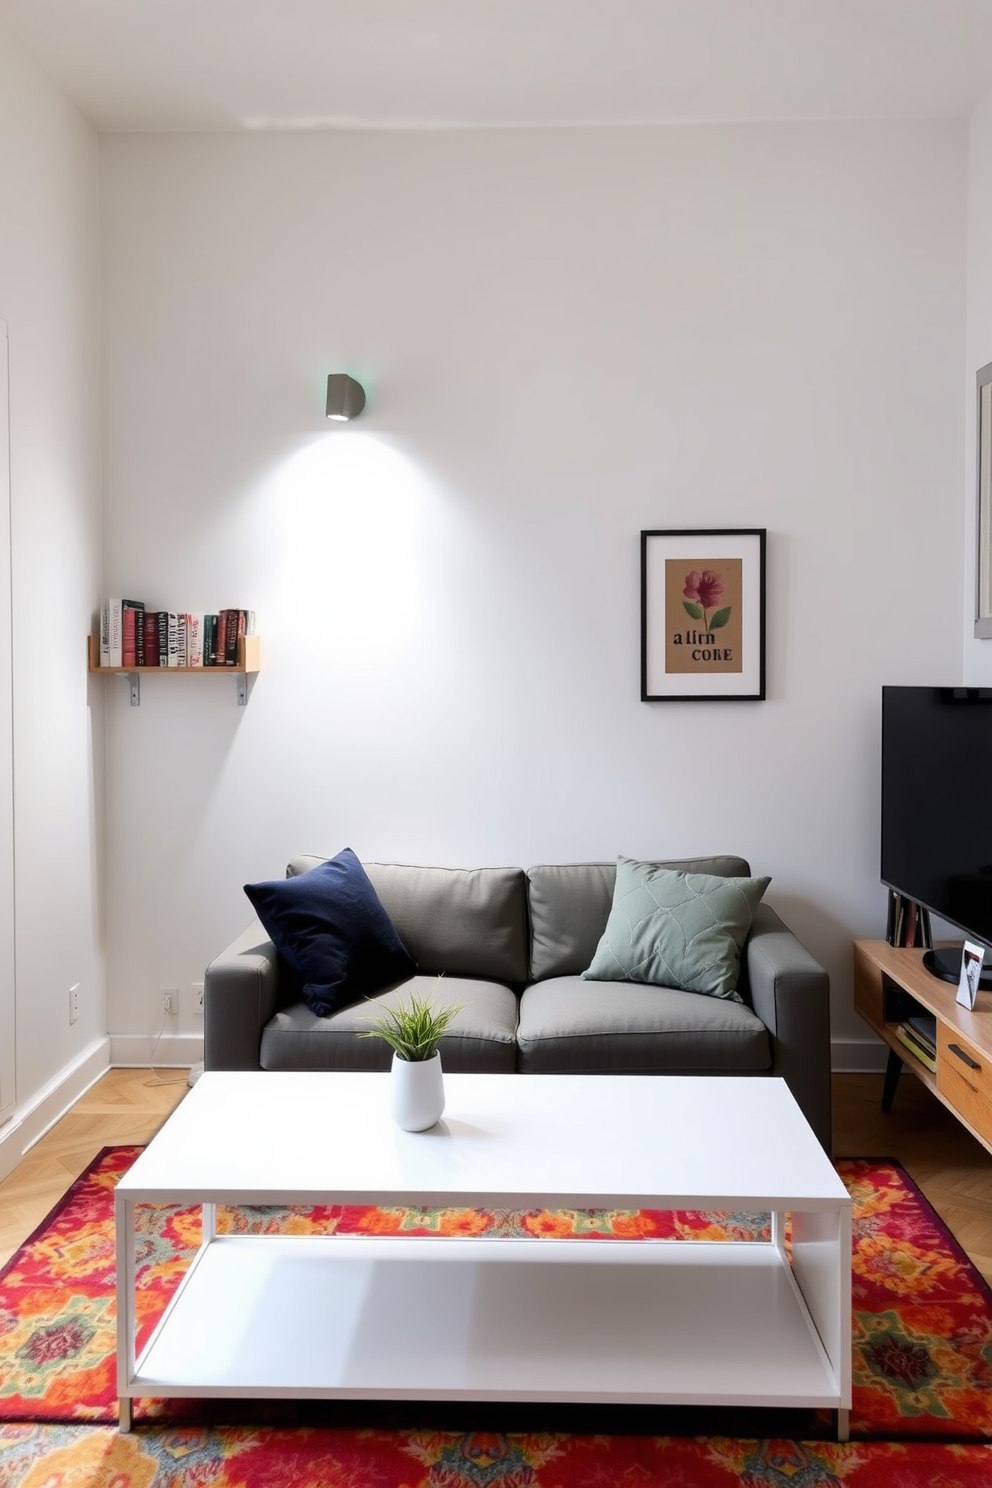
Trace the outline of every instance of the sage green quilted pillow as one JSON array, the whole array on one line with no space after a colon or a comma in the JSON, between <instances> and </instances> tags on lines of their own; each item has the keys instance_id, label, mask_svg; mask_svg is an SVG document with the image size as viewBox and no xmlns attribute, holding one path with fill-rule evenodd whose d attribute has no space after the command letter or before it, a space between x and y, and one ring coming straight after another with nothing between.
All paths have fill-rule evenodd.
<instances>
[{"instance_id":1,"label":"sage green quilted pillow","mask_svg":"<svg viewBox=\"0 0 992 1488\"><path fill-rule=\"evenodd\" d=\"M619 856L613 901L609 918L590 967L582 974L585 979L638 982L675 988L740 1001L736 988L739 977L740 952L750 928L755 910L770 881L769 877L728 877L679 871Z\"/></svg>"}]
</instances>

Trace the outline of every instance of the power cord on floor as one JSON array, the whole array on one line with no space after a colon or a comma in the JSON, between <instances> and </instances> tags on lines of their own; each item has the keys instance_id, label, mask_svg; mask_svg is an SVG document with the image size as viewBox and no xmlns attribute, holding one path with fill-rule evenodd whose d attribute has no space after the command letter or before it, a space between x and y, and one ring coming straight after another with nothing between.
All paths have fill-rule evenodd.
<instances>
[{"instance_id":1,"label":"power cord on floor","mask_svg":"<svg viewBox=\"0 0 992 1488\"><path fill-rule=\"evenodd\" d=\"M144 1082L146 1088L177 1083L187 1084L189 1078L187 1074L165 1077L155 1067L155 1055L161 1038L165 1030L170 1013L165 1010L162 1025L154 1040L149 1061L151 1073L153 1078Z\"/></svg>"}]
</instances>

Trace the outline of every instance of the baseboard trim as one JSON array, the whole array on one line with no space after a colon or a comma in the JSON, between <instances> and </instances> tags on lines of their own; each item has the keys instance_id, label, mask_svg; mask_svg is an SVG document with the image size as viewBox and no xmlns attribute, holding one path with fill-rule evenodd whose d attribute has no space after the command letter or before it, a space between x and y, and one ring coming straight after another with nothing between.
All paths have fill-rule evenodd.
<instances>
[{"instance_id":1,"label":"baseboard trim","mask_svg":"<svg viewBox=\"0 0 992 1488\"><path fill-rule=\"evenodd\" d=\"M834 1073L874 1073L885 1072L888 1046L878 1039L869 1040L833 1040L831 1047L831 1068Z\"/></svg>"},{"instance_id":2,"label":"baseboard trim","mask_svg":"<svg viewBox=\"0 0 992 1488\"><path fill-rule=\"evenodd\" d=\"M110 1064L115 1067L151 1067L154 1052L154 1068L189 1068L203 1060L203 1035L181 1033L160 1036L125 1034L110 1034Z\"/></svg>"},{"instance_id":3,"label":"baseboard trim","mask_svg":"<svg viewBox=\"0 0 992 1488\"><path fill-rule=\"evenodd\" d=\"M94 1042L23 1105L16 1105L10 1120L0 1131L0 1180L9 1175L16 1167L25 1153L63 1116L110 1067L110 1041L106 1036Z\"/></svg>"}]
</instances>

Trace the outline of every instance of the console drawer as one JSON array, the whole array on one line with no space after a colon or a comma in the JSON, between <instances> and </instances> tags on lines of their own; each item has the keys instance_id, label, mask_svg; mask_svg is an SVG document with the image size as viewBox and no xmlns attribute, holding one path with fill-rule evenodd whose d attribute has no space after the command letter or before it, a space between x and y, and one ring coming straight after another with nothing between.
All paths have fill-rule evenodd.
<instances>
[{"instance_id":1,"label":"console drawer","mask_svg":"<svg viewBox=\"0 0 992 1488\"><path fill-rule=\"evenodd\" d=\"M938 1022L937 1086L939 1091L977 1132L987 1141L992 1141L992 1061L956 1030Z\"/></svg>"}]
</instances>

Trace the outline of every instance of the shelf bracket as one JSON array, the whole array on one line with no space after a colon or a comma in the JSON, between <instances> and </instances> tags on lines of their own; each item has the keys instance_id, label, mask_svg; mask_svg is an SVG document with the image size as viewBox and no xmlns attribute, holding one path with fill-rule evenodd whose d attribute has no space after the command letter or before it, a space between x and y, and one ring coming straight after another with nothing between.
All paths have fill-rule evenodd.
<instances>
[{"instance_id":1,"label":"shelf bracket","mask_svg":"<svg viewBox=\"0 0 992 1488\"><path fill-rule=\"evenodd\" d=\"M248 675L244 672L239 672L236 677L237 691L237 702L238 706L246 706L248 701Z\"/></svg>"},{"instance_id":2,"label":"shelf bracket","mask_svg":"<svg viewBox=\"0 0 992 1488\"><path fill-rule=\"evenodd\" d=\"M131 672L124 674L129 685L130 699L130 705L133 707L140 706L140 676L136 673Z\"/></svg>"}]
</instances>

